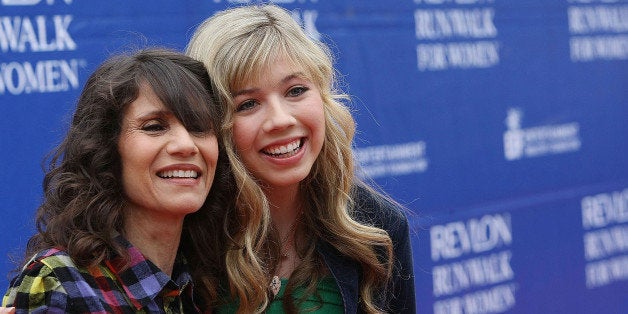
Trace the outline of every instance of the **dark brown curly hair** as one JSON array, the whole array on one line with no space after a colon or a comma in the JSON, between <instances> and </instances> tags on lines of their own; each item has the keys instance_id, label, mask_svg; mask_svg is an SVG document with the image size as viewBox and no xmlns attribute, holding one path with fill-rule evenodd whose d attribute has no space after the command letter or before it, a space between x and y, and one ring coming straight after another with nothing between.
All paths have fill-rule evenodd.
<instances>
[{"instance_id":1,"label":"dark brown curly hair","mask_svg":"<svg viewBox=\"0 0 628 314\"><path fill-rule=\"evenodd\" d=\"M189 130L212 132L220 139L220 125L223 115L221 108L214 103L210 79L202 63L180 53L160 48L152 48L138 51L132 54L120 54L109 59L99 66L88 79L80 96L65 138L48 157L48 163L43 182L44 198L36 213L36 223L37 233L29 239L26 250L25 259L44 249L58 247L65 249L78 266L86 267L98 264L112 255L127 257L124 249L113 240L124 224L122 212L125 202L121 179L121 160L117 149L124 109L138 97L142 84L150 86L161 101L182 123ZM199 211L186 216L180 248L190 263L193 277L202 281L202 285L208 289L196 289L205 302L215 297L214 280L207 272L223 262L219 252L222 221L233 185L222 143L219 143L219 158L213 185L205 204ZM204 241L204 251L199 252L195 241ZM202 279L198 274L200 269L204 269ZM208 252L207 245L216 249Z\"/></svg>"}]
</instances>

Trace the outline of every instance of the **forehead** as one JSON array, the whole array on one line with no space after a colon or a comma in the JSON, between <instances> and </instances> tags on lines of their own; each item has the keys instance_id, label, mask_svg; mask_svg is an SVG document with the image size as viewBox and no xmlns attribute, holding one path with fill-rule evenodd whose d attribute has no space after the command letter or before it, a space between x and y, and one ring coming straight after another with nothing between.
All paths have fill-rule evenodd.
<instances>
[{"instance_id":1,"label":"forehead","mask_svg":"<svg viewBox=\"0 0 628 314\"><path fill-rule=\"evenodd\" d=\"M279 55L264 62L259 62L250 67L242 68L239 75L235 75L233 79L232 90L236 90L245 89L253 85L254 86L268 84L270 80L283 80L287 78L294 78L309 79L309 75L302 66L291 58L283 55Z\"/></svg>"},{"instance_id":2,"label":"forehead","mask_svg":"<svg viewBox=\"0 0 628 314\"><path fill-rule=\"evenodd\" d=\"M166 107L159 98L151 87L146 84L141 84L138 90L137 98L127 105L123 113L123 118L126 119L134 117L132 116L140 115L144 113L155 111L167 111Z\"/></svg>"}]
</instances>

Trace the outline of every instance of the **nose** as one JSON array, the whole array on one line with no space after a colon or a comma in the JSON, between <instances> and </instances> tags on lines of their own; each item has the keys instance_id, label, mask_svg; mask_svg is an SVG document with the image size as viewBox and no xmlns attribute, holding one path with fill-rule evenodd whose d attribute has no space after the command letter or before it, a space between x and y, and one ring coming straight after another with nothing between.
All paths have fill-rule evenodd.
<instances>
[{"instance_id":1,"label":"nose","mask_svg":"<svg viewBox=\"0 0 628 314\"><path fill-rule=\"evenodd\" d=\"M283 101L277 97L268 100L266 107L267 108L266 113L262 127L265 132L270 132L280 130L287 128L296 124L296 118L292 114L290 110L290 104Z\"/></svg>"},{"instance_id":2,"label":"nose","mask_svg":"<svg viewBox=\"0 0 628 314\"><path fill-rule=\"evenodd\" d=\"M180 156L185 157L196 155L199 151L193 136L190 133L182 124L177 124L171 127L171 136L167 144L166 149L168 154Z\"/></svg>"}]
</instances>

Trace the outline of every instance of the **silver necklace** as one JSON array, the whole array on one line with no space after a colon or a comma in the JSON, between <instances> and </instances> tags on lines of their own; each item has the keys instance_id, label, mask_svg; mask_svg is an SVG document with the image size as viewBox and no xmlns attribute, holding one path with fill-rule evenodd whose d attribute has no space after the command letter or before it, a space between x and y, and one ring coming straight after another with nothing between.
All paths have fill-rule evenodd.
<instances>
[{"instance_id":1,"label":"silver necklace","mask_svg":"<svg viewBox=\"0 0 628 314\"><path fill-rule=\"evenodd\" d=\"M294 240L294 236L298 222L300 221L301 213L293 222L285 237L280 241L280 258L277 266L280 266L283 260L287 259L291 256L288 251L289 243L294 241L289 241L290 239ZM279 275L274 275L271 280L269 288L274 298L279 292L282 284Z\"/></svg>"}]
</instances>

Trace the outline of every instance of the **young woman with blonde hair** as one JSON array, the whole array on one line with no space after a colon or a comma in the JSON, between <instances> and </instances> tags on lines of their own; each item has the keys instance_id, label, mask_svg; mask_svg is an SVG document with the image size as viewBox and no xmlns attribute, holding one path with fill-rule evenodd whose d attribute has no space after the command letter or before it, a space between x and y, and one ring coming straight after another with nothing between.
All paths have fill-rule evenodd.
<instances>
[{"instance_id":1,"label":"young woman with blonde hair","mask_svg":"<svg viewBox=\"0 0 628 314\"><path fill-rule=\"evenodd\" d=\"M234 206L225 225L224 278L223 294L230 296L217 305L218 312L298 312L317 311L347 313L415 313L414 280L408 222L399 206L362 182L355 175L352 145L355 123L348 108L341 102L348 98L337 89L331 54L325 45L309 38L285 9L272 5L234 7L217 13L197 28L186 50L187 54L204 63L214 84L215 93L224 109L223 138L238 191Z\"/></svg>"}]
</instances>

